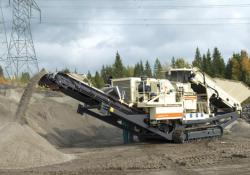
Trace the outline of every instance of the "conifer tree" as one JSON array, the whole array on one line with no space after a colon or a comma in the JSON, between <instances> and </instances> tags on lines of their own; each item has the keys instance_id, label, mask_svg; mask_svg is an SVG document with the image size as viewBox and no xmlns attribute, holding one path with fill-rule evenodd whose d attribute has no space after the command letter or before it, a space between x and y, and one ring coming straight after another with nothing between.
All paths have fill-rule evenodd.
<instances>
[{"instance_id":1,"label":"conifer tree","mask_svg":"<svg viewBox=\"0 0 250 175\"><path fill-rule=\"evenodd\" d=\"M164 75L162 71L163 71L163 69L160 61L158 58L155 60L154 69L154 77L158 79L164 78Z\"/></svg>"},{"instance_id":2,"label":"conifer tree","mask_svg":"<svg viewBox=\"0 0 250 175\"><path fill-rule=\"evenodd\" d=\"M150 78L152 77L152 70L149 62L147 59L145 66L145 75Z\"/></svg>"},{"instance_id":3,"label":"conifer tree","mask_svg":"<svg viewBox=\"0 0 250 175\"><path fill-rule=\"evenodd\" d=\"M175 68L176 60L175 62L175 57L172 57L171 62L171 67L174 68Z\"/></svg>"},{"instance_id":4,"label":"conifer tree","mask_svg":"<svg viewBox=\"0 0 250 175\"><path fill-rule=\"evenodd\" d=\"M125 69L123 65L122 60L118 52L116 54L115 63L113 65L113 77L115 78L119 78L124 77Z\"/></svg>"},{"instance_id":5,"label":"conifer tree","mask_svg":"<svg viewBox=\"0 0 250 175\"><path fill-rule=\"evenodd\" d=\"M194 67L197 67L201 69L202 67L202 59L200 51L198 47L196 49L195 56L194 60L192 64Z\"/></svg>"},{"instance_id":6,"label":"conifer tree","mask_svg":"<svg viewBox=\"0 0 250 175\"><path fill-rule=\"evenodd\" d=\"M140 60L140 62L136 63L135 67L134 68L134 77L140 77L145 75L145 71L143 62Z\"/></svg>"},{"instance_id":7,"label":"conifer tree","mask_svg":"<svg viewBox=\"0 0 250 175\"><path fill-rule=\"evenodd\" d=\"M140 68L140 64L138 63L137 62L134 68L134 77L140 77L141 75Z\"/></svg>"},{"instance_id":8,"label":"conifer tree","mask_svg":"<svg viewBox=\"0 0 250 175\"><path fill-rule=\"evenodd\" d=\"M144 67L144 65L141 59L139 64L140 66L139 65L140 72L140 76L144 76L144 70L145 72Z\"/></svg>"},{"instance_id":9,"label":"conifer tree","mask_svg":"<svg viewBox=\"0 0 250 175\"><path fill-rule=\"evenodd\" d=\"M206 54L206 68L205 72L209 75L212 76L213 75L212 66L212 60L210 51L209 48Z\"/></svg>"},{"instance_id":10,"label":"conifer tree","mask_svg":"<svg viewBox=\"0 0 250 175\"><path fill-rule=\"evenodd\" d=\"M126 70L125 76L128 77L133 77L134 75L134 67L132 66L128 66L127 65Z\"/></svg>"},{"instance_id":11,"label":"conifer tree","mask_svg":"<svg viewBox=\"0 0 250 175\"><path fill-rule=\"evenodd\" d=\"M219 77L224 77L225 73L225 65L224 60L221 55L221 54L216 46L214 49L213 55L213 59L212 61L213 65L213 69L214 75L212 76Z\"/></svg>"},{"instance_id":12,"label":"conifer tree","mask_svg":"<svg viewBox=\"0 0 250 175\"><path fill-rule=\"evenodd\" d=\"M202 59L202 66L201 70L205 72L207 72L207 67L208 69L207 62L207 58L205 54L203 54Z\"/></svg>"},{"instance_id":13,"label":"conifer tree","mask_svg":"<svg viewBox=\"0 0 250 175\"><path fill-rule=\"evenodd\" d=\"M101 74L101 76L105 83L106 83L108 78L106 74L106 67L103 65L100 72Z\"/></svg>"},{"instance_id":14,"label":"conifer tree","mask_svg":"<svg viewBox=\"0 0 250 175\"><path fill-rule=\"evenodd\" d=\"M232 59L230 58L227 63L226 65L225 74L225 78L228 79L232 79Z\"/></svg>"},{"instance_id":15,"label":"conifer tree","mask_svg":"<svg viewBox=\"0 0 250 175\"><path fill-rule=\"evenodd\" d=\"M95 87L100 88L102 88L104 86L104 82L98 71L96 71L94 79L94 83Z\"/></svg>"},{"instance_id":16,"label":"conifer tree","mask_svg":"<svg viewBox=\"0 0 250 175\"><path fill-rule=\"evenodd\" d=\"M104 66L103 64L101 71L101 76L105 84L108 84L108 82L111 76L112 78L113 76L113 71L112 66Z\"/></svg>"}]
</instances>

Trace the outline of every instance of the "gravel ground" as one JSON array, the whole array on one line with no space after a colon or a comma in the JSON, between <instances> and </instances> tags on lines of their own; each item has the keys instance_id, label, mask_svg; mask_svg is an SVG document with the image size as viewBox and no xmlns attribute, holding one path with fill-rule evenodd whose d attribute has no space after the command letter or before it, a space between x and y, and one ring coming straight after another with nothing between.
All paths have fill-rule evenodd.
<instances>
[{"instance_id":1,"label":"gravel ground","mask_svg":"<svg viewBox=\"0 0 250 175\"><path fill-rule=\"evenodd\" d=\"M109 175L112 174L127 174L132 175L136 174L167 175L186 175L207 174L211 175L220 174L224 175L243 174L249 174L250 170L250 125L242 119L232 125L222 138L218 139L196 141L184 144L154 143L136 143L128 145L122 145L121 132L115 128L103 123L88 116L83 117L76 114L77 102L67 97L62 96L58 97L53 93L51 97L40 92L33 96L26 112L26 121L32 129L28 127L17 124L10 124L0 130L0 150L4 151L0 155L0 174L10 175L52 175L56 174L65 175L88 174L92 175L101 174ZM2 126L8 122L17 107L18 102L8 96L12 94L7 92L0 96L0 123ZM10 155L11 150L16 150L22 152L23 158L18 160L27 162L27 169L19 170L15 170L17 163L12 163L13 169L3 170L1 163L5 161ZM55 160L52 166L41 162L36 166L43 166L34 168L36 161L28 162L29 158L27 152L37 155L42 154L46 155L44 159L52 160L56 157L52 154L56 152L60 160L69 160L67 155L74 155L75 159L60 164ZM21 138L28 138L28 142L23 141L19 144L18 139L7 139L12 137ZM43 138L36 134L39 133Z\"/></svg>"},{"instance_id":2,"label":"gravel ground","mask_svg":"<svg viewBox=\"0 0 250 175\"><path fill-rule=\"evenodd\" d=\"M6 174L8 173L21 175L26 174L39 174L48 175L61 174L65 175L78 174L146 174L168 175L183 174L202 174L227 174L231 175L239 173L242 174L249 174L250 168L250 141L246 140L239 143L234 141L233 139L223 138L224 139L212 140L203 140L198 142L183 144L184 145L176 144L154 143L155 144L144 143L140 144L124 145L112 147L98 148L78 148L62 149L63 152L75 154L78 157L73 161L62 164L30 169L23 171L0 171L0 173Z\"/></svg>"}]
</instances>

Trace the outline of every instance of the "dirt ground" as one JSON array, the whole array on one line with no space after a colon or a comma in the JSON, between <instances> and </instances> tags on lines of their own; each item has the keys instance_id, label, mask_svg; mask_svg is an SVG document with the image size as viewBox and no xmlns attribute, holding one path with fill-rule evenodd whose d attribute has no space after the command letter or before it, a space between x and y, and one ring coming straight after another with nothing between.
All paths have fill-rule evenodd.
<instances>
[{"instance_id":1,"label":"dirt ground","mask_svg":"<svg viewBox=\"0 0 250 175\"><path fill-rule=\"evenodd\" d=\"M223 137L219 139L204 140L182 144L175 144L159 142L149 143L135 143L127 145L123 145L121 137L121 131L111 126L89 116L81 116L76 114L76 110L78 102L59 93L40 91L34 94L25 116L28 126L43 137L59 151L67 155L74 156L75 159L59 164L33 168L0 170L0 174L7 175L67 175L88 174L92 175L101 174L109 175L124 174L132 175L137 174L142 175L146 174L153 175L197 175L214 175L219 174L223 175L246 174L250 174L250 125L244 121L240 120L230 127ZM0 90L0 127L12 119L16 109L23 90L19 88L15 89ZM0 159L4 158L0 154Z\"/></svg>"}]
</instances>

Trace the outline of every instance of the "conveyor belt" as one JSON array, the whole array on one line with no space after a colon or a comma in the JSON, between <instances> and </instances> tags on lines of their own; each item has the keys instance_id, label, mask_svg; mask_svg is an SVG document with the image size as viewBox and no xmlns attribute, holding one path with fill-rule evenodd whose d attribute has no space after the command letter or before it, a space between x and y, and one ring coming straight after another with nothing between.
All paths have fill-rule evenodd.
<instances>
[{"instance_id":1,"label":"conveyor belt","mask_svg":"<svg viewBox=\"0 0 250 175\"><path fill-rule=\"evenodd\" d=\"M69 96L82 102L86 105L84 106L80 105L78 112L83 113L83 112L113 125L117 127L122 128L123 126L118 123L118 120L122 120L126 121L130 123L130 131L137 135L140 135L140 132L137 131L135 127L142 129L140 130L145 130L150 133L156 134L159 137L164 138L171 141L172 137L171 134L164 133L159 130L155 128L149 127L143 120L148 116L142 111L133 107L129 107L126 103L122 103L117 99L95 88L88 85L88 84L83 82L78 79L76 79L70 75L62 73L55 74L46 74L40 81L38 85L48 87L52 89L58 90ZM114 110L109 114L112 116L105 116L94 110L91 108L98 108L102 104L107 105Z\"/></svg>"},{"instance_id":2,"label":"conveyor belt","mask_svg":"<svg viewBox=\"0 0 250 175\"><path fill-rule=\"evenodd\" d=\"M86 83L79 81L81 80L75 79L70 74L58 73L56 74L48 74L46 75L40 80L39 85L48 87L52 87L59 90L67 95L84 103L91 106L95 105L99 105L100 103L104 103L110 105L110 106L127 114L143 114L143 112L133 107L129 107L126 103L122 103L117 99L109 95L104 93L98 89L95 88L90 86Z\"/></svg>"}]
</instances>

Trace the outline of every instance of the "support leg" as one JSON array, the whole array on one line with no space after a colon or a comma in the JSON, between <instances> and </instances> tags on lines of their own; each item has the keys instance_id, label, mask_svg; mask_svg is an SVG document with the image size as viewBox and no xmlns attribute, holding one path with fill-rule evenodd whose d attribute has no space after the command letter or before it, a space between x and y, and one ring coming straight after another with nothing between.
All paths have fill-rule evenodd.
<instances>
[{"instance_id":1,"label":"support leg","mask_svg":"<svg viewBox=\"0 0 250 175\"><path fill-rule=\"evenodd\" d=\"M123 127L127 129L123 129L123 138L124 144L128 144L133 142L134 140L133 139L133 135L129 130L130 126L131 127L129 123L126 121L122 121L122 125L125 126Z\"/></svg>"}]
</instances>

